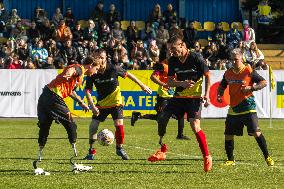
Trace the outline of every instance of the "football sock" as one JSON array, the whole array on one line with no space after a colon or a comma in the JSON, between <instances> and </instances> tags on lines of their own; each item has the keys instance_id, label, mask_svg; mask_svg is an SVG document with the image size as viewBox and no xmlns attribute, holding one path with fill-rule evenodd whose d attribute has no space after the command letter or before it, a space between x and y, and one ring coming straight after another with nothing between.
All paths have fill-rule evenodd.
<instances>
[{"instance_id":1,"label":"football sock","mask_svg":"<svg viewBox=\"0 0 284 189\"><path fill-rule=\"evenodd\" d=\"M183 135L184 125L184 118L180 118L179 120L178 118L178 136L182 136Z\"/></svg>"},{"instance_id":2,"label":"football sock","mask_svg":"<svg viewBox=\"0 0 284 189\"><path fill-rule=\"evenodd\" d=\"M208 148L206 140L206 137L203 131L201 130L195 134L196 136L196 138L199 144L200 149L203 155L203 157L208 156L209 154Z\"/></svg>"},{"instance_id":3,"label":"football sock","mask_svg":"<svg viewBox=\"0 0 284 189\"><path fill-rule=\"evenodd\" d=\"M266 142L265 137L261 134L260 136L255 138L258 144L258 145L262 151L263 154L265 158L266 159L269 155Z\"/></svg>"},{"instance_id":4,"label":"football sock","mask_svg":"<svg viewBox=\"0 0 284 189\"><path fill-rule=\"evenodd\" d=\"M115 135L116 139L116 143L119 144L119 145L124 143L124 125L117 125L116 128Z\"/></svg>"},{"instance_id":5,"label":"football sock","mask_svg":"<svg viewBox=\"0 0 284 189\"><path fill-rule=\"evenodd\" d=\"M225 149L227 156L228 160L230 161L234 161L234 157L233 153L234 149L234 140L225 140Z\"/></svg>"}]
</instances>

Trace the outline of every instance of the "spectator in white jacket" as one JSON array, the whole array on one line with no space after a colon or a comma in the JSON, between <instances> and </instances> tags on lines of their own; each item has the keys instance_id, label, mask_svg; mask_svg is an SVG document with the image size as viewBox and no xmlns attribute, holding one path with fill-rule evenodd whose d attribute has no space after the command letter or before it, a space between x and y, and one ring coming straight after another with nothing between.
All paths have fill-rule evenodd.
<instances>
[{"instance_id":1,"label":"spectator in white jacket","mask_svg":"<svg viewBox=\"0 0 284 189\"><path fill-rule=\"evenodd\" d=\"M249 26L249 24L248 20L244 20L243 22L244 30L242 32L242 36L243 40L248 48L250 47L250 43L253 41L255 41L255 33L254 29Z\"/></svg>"}]
</instances>

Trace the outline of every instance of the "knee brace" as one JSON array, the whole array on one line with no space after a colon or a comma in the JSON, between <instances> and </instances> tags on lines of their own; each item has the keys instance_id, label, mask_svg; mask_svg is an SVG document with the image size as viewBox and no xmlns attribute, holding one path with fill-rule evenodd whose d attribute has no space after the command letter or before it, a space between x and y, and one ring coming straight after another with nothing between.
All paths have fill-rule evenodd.
<instances>
[{"instance_id":1,"label":"knee brace","mask_svg":"<svg viewBox=\"0 0 284 189\"><path fill-rule=\"evenodd\" d=\"M167 112L161 112L158 116L157 123L158 121L158 132L159 136L164 136L166 132L166 128L169 120L171 116L171 114Z\"/></svg>"}]
</instances>

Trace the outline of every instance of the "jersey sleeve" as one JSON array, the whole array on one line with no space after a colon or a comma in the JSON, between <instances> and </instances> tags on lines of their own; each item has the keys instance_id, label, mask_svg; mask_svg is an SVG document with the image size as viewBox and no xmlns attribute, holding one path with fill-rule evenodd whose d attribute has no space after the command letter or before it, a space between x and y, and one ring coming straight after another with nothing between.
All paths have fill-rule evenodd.
<instances>
[{"instance_id":1,"label":"jersey sleeve","mask_svg":"<svg viewBox=\"0 0 284 189\"><path fill-rule=\"evenodd\" d=\"M225 73L223 76L223 79L221 81L219 86L224 89L226 89L226 88L228 84L228 83L225 77Z\"/></svg>"},{"instance_id":2,"label":"jersey sleeve","mask_svg":"<svg viewBox=\"0 0 284 189\"><path fill-rule=\"evenodd\" d=\"M252 82L254 83L258 83L262 81L266 81L265 80L262 76L260 76L254 69L251 74Z\"/></svg>"},{"instance_id":3,"label":"jersey sleeve","mask_svg":"<svg viewBox=\"0 0 284 189\"><path fill-rule=\"evenodd\" d=\"M85 89L86 91L90 91L94 88L93 87L92 77L88 76L86 78L86 84Z\"/></svg>"},{"instance_id":4,"label":"jersey sleeve","mask_svg":"<svg viewBox=\"0 0 284 189\"><path fill-rule=\"evenodd\" d=\"M163 64L158 63L154 65L153 68L154 71L153 74L159 76L157 75L161 75L159 74L164 72L164 68Z\"/></svg>"},{"instance_id":5,"label":"jersey sleeve","mask_svg":"<svg viewBox=\"0 0 284 189\"><path fill-rule=\"evenodd\" d=\"M121 66L116 66L115 69L116 67L117 75L123 78L127 77L127 71L120 67Z\"/></svg>"},{"instance_id":6,"label":"jersey sleeve","mask_svg":"<svg viewBox=\"0 0 284 189\"><path fill-rule=\"evenodd\" d=\"M204 75L208 75L209 73L209 69L206 63L204 58L203 57L196 54L196 61L197 63L200 67L200 69L203 74Z\"/></svg>"}]
</instances>

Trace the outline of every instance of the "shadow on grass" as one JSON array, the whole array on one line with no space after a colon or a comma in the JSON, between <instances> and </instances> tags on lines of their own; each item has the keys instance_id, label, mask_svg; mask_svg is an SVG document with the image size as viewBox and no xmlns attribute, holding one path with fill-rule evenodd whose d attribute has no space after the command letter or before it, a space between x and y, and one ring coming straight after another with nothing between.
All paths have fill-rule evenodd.
<instances>
[{"instance_id":1,"label":"shadow on grass","mask_svg":"<svg viewBox=\"0 0 284 189\"><path fill-rule=\"evenodd\" d=\"M36 140L39 138L35 137L16 137L10 138L12 137L0 137L0 140L35 140L36 138ZM50 140L57 139L64 140L69 138L65 137L67 138L59 137L51 137L47 139ZM79 139L89 139L85 137L86 138L76 138Z\"/></svg>"}]
</instances>

